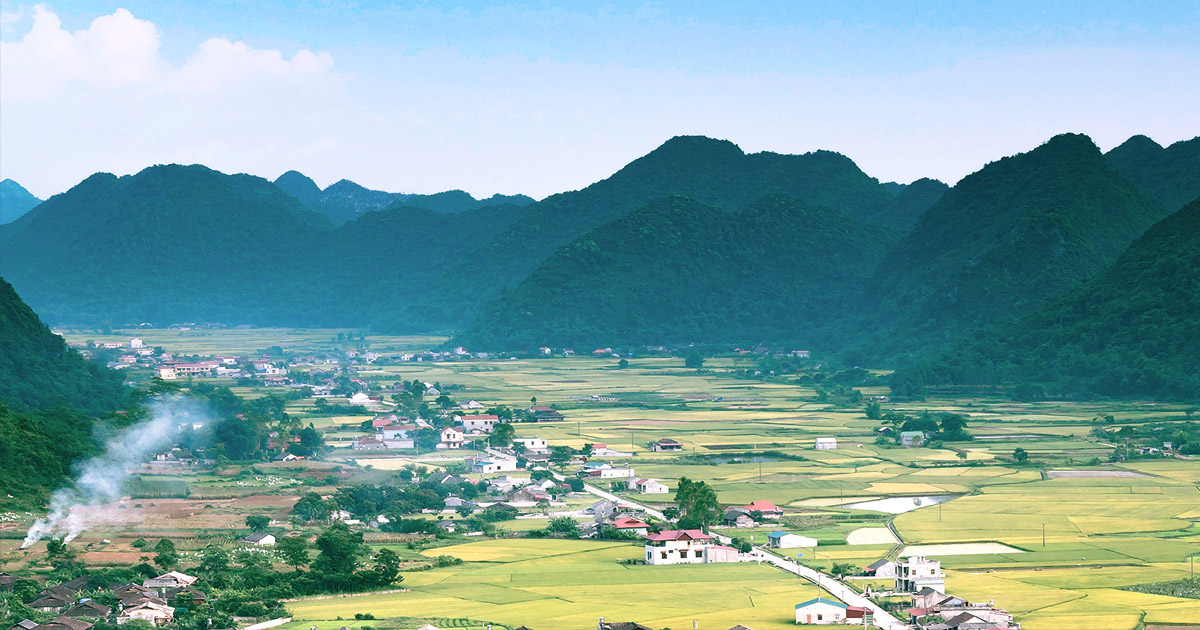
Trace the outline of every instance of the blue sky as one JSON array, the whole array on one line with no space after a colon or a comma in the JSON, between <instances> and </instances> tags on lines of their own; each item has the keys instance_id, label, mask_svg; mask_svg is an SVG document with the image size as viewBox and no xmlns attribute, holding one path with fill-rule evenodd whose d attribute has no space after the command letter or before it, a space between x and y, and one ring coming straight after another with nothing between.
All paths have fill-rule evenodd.
<instances>
[{"instance_id":1,"label":"blue sky","mask_svg":"<svg viewBox=\"0 0 1200 630\"><path fill-rule=\"evenodd\" d=\"M938 2L582 3L98 2L3 3L0 103L0 174L23 183L39 196L57 193L98 169L125 174L160 162L193 162L272 178L293 167L326 185L344 177L384 190L416 192L461 188L478 195L523 192L537 196L588 185L678 133L729 138L746 150L797 153L826 148L844 153L880 180L910 181L926 175L953 182L992 160L1033 147L1058 132L1087 132L1105 150L1139 132L1167 145L1200 132L1200 4L1193 2Z\"/></svg>"}]
</instances>

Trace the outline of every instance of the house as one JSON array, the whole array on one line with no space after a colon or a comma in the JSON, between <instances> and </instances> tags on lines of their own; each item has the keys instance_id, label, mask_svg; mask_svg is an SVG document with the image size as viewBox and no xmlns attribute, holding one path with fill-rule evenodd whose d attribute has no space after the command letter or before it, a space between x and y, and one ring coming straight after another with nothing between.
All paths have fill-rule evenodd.
<instances>
[{"instance_id":1,"label":"house","mask_svg":"<svg viewBox=\"0 0 1200 630\"><path fill-rule=\"evenodd\" d=\"M848 606L846 610L846 616L845 623L852 625L863 625L864 627L873 625L874 619L874 614L872 610L866 607Z\"/></svg>"},{"instance_id":2,"label":"house","mask_svg":"<svg viewBox=\"0 0 1200 630\"><path fill-rule=\"evenodd\" d=\"M182 587L171 589L165 592L165 596L170 600L176 600L188 603L192 606L202 606L207 602L207 598L206 594L199 590L191 587Z\"/></svg>"},{"instance_id":3,"label":"house","mask_svg":"<svg viewBox=\"0 0 1200 630\"><path fill-rule=\"evenodd\" d=\"M387 450L388 446L381 440L371 437L360 437L352 441L352 450L358 451L363 450L367 451L376 450Z\"/></svg>"},{"instance_id":4,"label":"house","mask_svg":"<svg viewBox=\"0 0 1200 630\"><path fill-rule=\"evenodd\" d=\"M916 593L927 587L945 593L945 574L940 567L940 561L928 559L923 556L912 556L898 561L896 567L895 585L894 590L901 592Z\"/></svg>"},{"instance_id":5,"label":"house","mask_svg":"<svg viewBox=\"0 0 1200 630\"><path fill-rule=\"evenodd\" d=\"M651 565L698 564L704 562L704 549L713 544L714 537L699 530L666 530L645 536L647 541L644 547L646 563Z\"/></svg>"},{"instance_id":6,"label":"house","mask_svg":"<svg viewBox=\"0 0 1200 630\"><path fill-rule=\"evenodd\" d=\"M607 443L593 443L593 457L630 457L634 454L630 452L619 451L608 447Z\"/></svg>"},{"instance_id":7,"label":"house","mask_svg":"<svg viewBox=\"0 0 1200 630\"><path fill-rule=\"evenodd\" d=\"M56 592L49 590L44 591L35 599L27 604L32 608L41 612L60 613L72 606L75 602L74 594L61 591Z\"/></svg>"},{"instance_id":8,"label":"house","mask_svg":"<svg viewBox=\"0 0 1200 630\"><path fill-rule=\"evenodd\" d=\"M488 480L488 492L501 493L509 492L517 488L529 485L532 482L530 478L515 477L509 475L505 475Z\"/></svg>"},{"instance_id":9,"label":"house","mask_svg":"<svg viewBox=\"0 0 1200 630\"><path fill-rule=\"evenodd\" d=\"M765 517L770 518L782 516L783 511L770 501L752 501L751 503L741 507L751 512L758 512Z\"/></svg>"},{"instance_id":10,"label":"house","mask_svg":"<svg viewBox=\"0 0 1200 630\"><path fill-rule=\"evenodd\" d=\"M90 630L95 624L76 618L72 618L63 616L59 616L45 623L36 625L35 630Z\"/></svg>"},{"instance_id":11,"label":"house","mask_svg":"<svg viewBox=\"0 0 1200 630\"><path fill-rule=\"evenodd\" d=\"M704 548L704 559L705 563L734 563L740 561L740 553L736 548L724 545L712 545Z\"/></svg>"},{"instance_id":12,"label":"house","mask_svg":"<svg viewBox=\"0 0 1200 630\"><path fill-rule=\"evenodd\" d=\"M372 402L371 397L367 394L363 392L359 392L354 394L347 399L348 404L353 405L365 406Z\"/></svg>"},{"instance_id":13,"label":"house","mask_svg":"<svg viewBox=\"0 0 1200 630\"><path fill-rule=\"evenodd\" d=\"M156 368L155 374L157 378L164 380L178 380L178 374L173 366L160 366Z\"/></svg>"},{"instance_id":14,"label":"house","mask_svg":"<svg viewBox=\"0 0 1200 630\"><path fill-rule=\"evenodd\" d=\"M540 422L560 422L565 421L565 417L557 410L550 407L540 406L530 407L530 411L534 414L535 421Z\"/></svg>"},{"instance_id":15,"label":"house","mask_svg":"<svg viewBox=\"0 0 1200 630\"><path fill-rule=\"evenodd\" d=\"M836 437L819 437L815 439L814 446L815 450L836 450L838 446Z\"/></svg>"},{"instance_id":16,"label":"house","mask_svg":"<svg viewBox=\"0 0 1200 630\"><path fill-rule=\"evenodd\" d=\"M923 432L919 431L904 431L900 433L900 442L902 446L909 447L918 447L923 445L925 441L925 436Z\"/></svg>"},{"instance_id":17,"label":"house","mask_svg":"<svg viewBox=\"0 0 1200 630\"><path fill-rule=\"evenodd\" d=\"M727 509L724 514L724 524L728 526L743 527L754 527L757 523L751 515L749 511L744 508L735 507Z\"/></svg>"},{"instance_id":18,"label":"house","mask_svg":"<svg viewBox=\"0 0 1200 630\"><path fill-rule=\"evenodd\" d=\"M461 449L463 445L464 435L462 431L455 427L445 427L439 434L439 441L436 448L441 450L450 449Z\"/></svg>"},{"instance_id":19,"label":"house","mask_svg":"<svg viewBox=\"0 0 1200 630\"><path fill-rule=\"evenodd\" d=\"M968 602L962 598L946 594L931 587L923 587L922 589L912 594L913 607L927 609L964 607L968 605Z\"/></svg>"},{"instance_id":20,"label":"house","mask_svg":"<svg viewBox=\"0 0 1200 630\"><path fill-rule=\"evenodd\" d=\"M171 571L156 577L148 579L143 582L143 587L151 589L160 588L175 588L185 586L190 586L197 581L198 578L175 571Z\"/></svg>"},{"instance_id":21,"label":"house","mask_svg":"<svg viewBox=\"0 0 1200 630\"><path fill-rule=\"evenodd\" d=\"M594 479L606 479L627 478L635 476L632 468L617 468L608 463L589 462L582 467L580 473Z\"/></svg>"},{"instance_id":22,"label":"house","mask_svg":"<svg viewBox=\"0 0 1200 630\"><path fill-rule=\"evenodd\" d=\"M490 458L476 457L465 460L471 467L472 472L485 474L499 472L513 471L517 470L517 460L513 459L494 457Z\"/></svg>"},{"instance_id":23,"label":"house","mask_svg":"<svg viewBox=\"0 0 1200 630\"><path fill-rule=\"evenodd\" d=\"M651 444L651 450L655 452L678 452L683 450L683 444L675 440L668 438L663 438Z\"/></svg>"},{"instance_id":24,"label":"house","mask_svg":"<svg viewBox=\"0 0 1200 630\"><path fill-rule=\"evenodd\" d=\"M275 536L264 532L255 532L241 539L240 542L262 546L273 546L276 542Z\"/></svg>"},{"instance_id":25,"label":"house","mask_svg":"<svg viewBox=\"0 0 1200 630\"><path fill-rule=\"evenodd\" d=\"M653 630L652 628L635 622L616 622L606 623L603 617L601 617L597 626L597 630Z\"/></svg>"},{"instance_id":26,"label":"house","mask_svg":"<svg viewBox=\"0 0 1200 630\"><path fill-rule=\"evenodd\" d=\"M469 415L460 417L463 433L491 433L496 423L501 419L496 415L487 414L485 415Z\"/></svg>"},{"instance_id":27,"label":"house","mask_svg":"<svg viewBox=\"0 0 1200 630\"><path fill-rule=\"evenodd\" d=\"M670 491L667 486L655 480L646 478L633 478L628 481L628 488L641 494L666 494Z\"/></svg>"},{"instance_id":28,"label":"house","mask_svg":"<svg viewBox=\"0 0 1200 630\"><path fill-rule=\"evenodd\" d=\"M818 542L816 539L791 533L786 531L779 530L768 533L768 540L771 547L778 548L814 548L818 546Z\"/></svg>"},{"instance_id":29,"label":"house","mask_svg":"<svg viewBox=\"0 0 1200 630\"><path fill-rule=\"evenodd\" d=\"M21 621L14 624L10 630L32 630L38 626L38 623L28 619L25 619Z\"/></svg>"},{"instance_id":30,"label":"house","mask_svg":"<svg viewBox=\"0 0 1200 630\"><path fill-rule=\"evenodd\" d=\"M483 409L486 407L482 404L475 400L469 400L462 402L458 403L458 408L466 410L476 410Z\"/></svg>"},{"instance_id":31,"label":"house","mask_svg":"<svg viewBox=\"0 0 1200 630\"><path fill-rule=\"evenodd\" d=\"M550 451L546 440L542 438L533 437L531 438L514 438L514 445L519 443L523 446L526 452L533 453L545 453Z\"/></svg>"},{"instance_id":32,"label":"house","mask_svg":"<svg viewBox=\"0 0 1200 630\"><path fill-rule=\"evenodd\" d=\"M143 620L157 626L167 625L173 621L175 609L172 607L151 602L148 602L124 608L115 620L119 625L136 620Z\"/></svg>"},{"instance_id":33,"label":"house","mask_svg":"<svg viewBox=\"0 0 1200 630\"><path fill-rule=\"evenodd\" d=\"M436 523L436 527L440 529L449 533L454 533L462 524L452 520L441 520Z\"/></svg>"},{"instance_id":34,"label":"house","mask_svg":"<svg viewBox=\"0 0 1200 630\"><path fill-rule=\"evenodd\" d=\"M872 563L866 567L866 573L872 575L877 578L894 578L896 575L896 562L883 558Z\"/></svg>"},{"instance_id":35,"label":"house","mask_svg":"<svg viewBox=\"0 0 1200 630\"><path fill-rule=\"evenodd\" d=\"M824 598L819 597L796 605L795 610L795 619L797 624L840 624L845 621L848 606L842 603Z\"/></svg>"},{"instance_id":36,"label":"house","mask_svg":"<svg viewBox=\"0 0 1200 630\"><path fill-rule=\"evenodd\" d=\"M613 520L611 524L619 533L632 533L641 536L648 534L650 525L638 519L630 517L620 517Z\"/></svg>"},{"instance_id":37,"label":"house","mask_svg":"<svg viewBox=\"0 0 1200 630\"><path fill-rule=\"evenodd\" d=\"M111 611L110 607L101 604L90 599L84 599L78 604L68 609L62 613L62 616L74 618L83 617L102 619L107 618Z\"/></svg>"},{"instance_id":38,"label":"house","mask_svg":"<svg viewBox=\"0 0 1200 630\"><path fill-rule=\"evenodd\" d=\"M537 503L541 501L550 501L550 495L540 488L535 486L526 486L513 491L508 498L508 502L513 503Z\"/></svg>"}]
</instances>

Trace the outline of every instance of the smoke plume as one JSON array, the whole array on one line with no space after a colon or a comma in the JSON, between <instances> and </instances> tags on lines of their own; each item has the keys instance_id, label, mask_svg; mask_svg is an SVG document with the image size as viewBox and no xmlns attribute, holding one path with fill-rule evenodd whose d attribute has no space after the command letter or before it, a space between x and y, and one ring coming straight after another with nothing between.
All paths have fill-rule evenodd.
<instances>
[{"instance_id":1,"label":"smoke plume","mask_svg":"<svg viewBox=\"0 0 1200 630\"><path fill-rule=\"evenodd\" d=\"M172 446L184 431L200 427L205 430L213 424L213 416L206 404L178 395L164 395L151 400L148 405L149 419L123 429L107 441L103 452L77 465L77 473L71 484L56 491L51 497L48 514L33 523L21 547L25 548L44 537L62 535L64 541L71 541L84 531L104 520L99 511L85 508L115 501L121 498L131 470L144 462L149 455Z\"/></svg>"}]
</instances>

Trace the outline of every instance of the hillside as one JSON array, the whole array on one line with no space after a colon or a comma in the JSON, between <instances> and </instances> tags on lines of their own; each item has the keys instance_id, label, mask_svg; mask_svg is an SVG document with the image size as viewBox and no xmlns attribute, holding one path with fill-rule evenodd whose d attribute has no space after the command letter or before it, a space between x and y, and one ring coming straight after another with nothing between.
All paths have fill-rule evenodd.
<instances>
[{"instance_id":1,"label":"hillside","mask_svg":"<svg viewBox=\"0 0 1200 630\"><path fill-rule=\"evenodd\" d=\"M434 295L428 308L437 312L463 308L467 314L498 295L502 287L516 285L557 249L593 229L620 218L656 199L673 195L687 195L697 201L730 212L743 210L762 196L773 193L785 193L809 205L838 209L853 218L864 219L884 209L893 199L893 194L844 156L826 150L796 156L767 153L747 154L730 141L690 136L672 138L647 155L638 158L608 178L578 191L556 194L527 207L523 216L494 240L445 272L439 283L463 288L461 295ZM488 260L488 264L480 269L477 260Z\"/></svg>"},{"instance_id":2,"label":"hillside","mask_svg":"<svg viewBox=\"0 0 1200 630\"><path fill-rule=\"evenodd\" d=\"M557 251L524 281L486 308L460 340L468 345L489 348L526 349L541 345L580 346L705 342L793 341L804 345L816 339L815 329L847 308L847 302L897 236L886 228L857 222L840 211L803 204L789 195L768 195L740 213L730 213L681 195L655 201L622 218L595 229Z\"/></svg>"},{"instance_id":3,"label":"hillside","mask_svg":"<svg viewBox=\"0 0 1200 630\"><path fill-rule=\"evenodd\" d=\"M18 183L10 179L4 179L0 184L0 224L11 223L42 202Z\"/></svg>"},{"instance_id":4,"label":"hillside","mask_svg":"<svg viewBox=\"0 0 1200 630\"><path fill-rule=\"evenodd\" d=\"M95 413L113 410L123 404L125 394L120 374L88 361L67 346L63 339L49 330L6 280L0 278L0 360L0 401L17 410L24 411L63 406Z\"/></svg>"},{"instance_id":5,"label":"hillside","mask_svg":"<svg viewBox=\"0 0 1200 630\"><path fill-rule=\"evenodd\" d=\"M891 251L867 284L861 303L862 316L841 326L851 360L864 364L913 356L944 344L976 328L1036 309L1047 298L1065 293L1107 266L1151 225L1169 213L1117 173L1087 136L1062 134L1031 151L999 160L962 180L925 213L904 239Z\"/></svg>"},{"instance_id":6,"label":"hillside","mask_svg":"<svg viewBox=\"0 0 1200 630\"><path fill-rule=\"evenodd\" d=\"M114 411L128 402L129 392L123 387L121 374L87 361L66 345L62 338L52 333L20 298L8 282L0 278L0 365L0 465L0 495L8 497L9 504L35 503L43 499L70 470L72 461L95 448L91 418L79 411L96 414Z\"/></svg>"},{"instance_id":7,"label":"hillside","mask_svg":"<svg viewBox=\"0 0 1200 630\"><path fill-rule=\"evenodd\" d=\"M988 384L1009 386L1036 397L1043 388L1053 394L1200 400L1200 381L1196 367L1200 362L1200 198L1149 229L1110 267L1075 290L1020 319L994 326L933 359L895 374L893 388L907 393L928 385Z\"/></svg>"},{"instance_id":8,"label":"hillside","mask_svg":"<svg viewBox=\"0 0 1200 630\"><path fill-rule=\"evenodd\" d=\"M1164 148L1146 136L1136 135L1105 155L1116 170L1169 210L1179 209L1200 195L1200 137L1178 142Z\"/></svg>"},{"instance_id":9,"label":"hillside","mask_svg":"<svg viewBox=\"0 0 1200 630\"><path fill-rule=\"evenodd\" d=\"M503 195L497 194L485 199L476 199L467 192L459 190L453 190L428 195L422 194L414 194L401 201L401 205L423 208L442 214L459 213L491 206L507 205L520 207L535 203L533 199L525 195Z\"/></svg>"},{"instance_id":10,"label":"hillside","mask_svg":"<svg viewBox=\"0 0 1200 630\"><path fill-rule=\"evenodd\" d=\"M327 219L308 210L266 180L245 175L225 175L201 166L154 166L131 176L93 175L65 193L53 197L13 223L0 228L0 245L6 254L0 259L0 271L44 318L54 322L231 321L242 323L285 323L288 317L276 305L286 289L277 279L297 276L297 255L314 248L318 235L331 229Z\"/></svg>"},{"instance_id":11,"label":"hillside","mask_svg":"<svg viewBox=\"0 0 1200 630\"><path fill-rule=\"evenodd\" d=\"M922 178L899 189L892 200L880 210L867 217L869 221L886 225L902 232L906 232L912 228L926 211L938 202L949 188L945 183L934 179Z\"/></svg>"}]
</instances>

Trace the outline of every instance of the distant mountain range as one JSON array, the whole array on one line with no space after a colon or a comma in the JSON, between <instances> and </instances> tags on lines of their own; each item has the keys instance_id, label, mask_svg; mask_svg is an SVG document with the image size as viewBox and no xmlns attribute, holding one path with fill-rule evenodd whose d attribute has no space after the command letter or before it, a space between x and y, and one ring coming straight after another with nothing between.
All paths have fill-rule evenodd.
<instances>
[{"instance_id":1,"label":"distant mountain range","mask_svg":"<svg viewBox=\"0 0 1200 630\"><path fill-rule=\"evenodd\" d=\"M49 322L219 321L231 324L370 327L385 332L462 331L458 340L483 349L526 349L542 345L631 345L699 342L792 343L863 365L903 365L980 331L1028 315L1107 270L1150 226L1200 196L1199 138L1163 147L1137 136L1105 155L1085 136L1066 134L1022 154L991 163L952 187L928 178L907 185L878 182L842 155L824 150L801 155L747 154L728 141L699 137L676 137L600 182L538 201L522 196L475 199L461 190L420 196L373 191L344 180L322 190L310 179L292 170L273 182L245 175L227 176L200 166L157 166L125 178L99 173L0 229L0 271Z\"/></svg>"},{"instance_id":2,"label":"distant mountain range","mask_svg":"<svg viewBox=\"0 0 1200 630\"><path fill-rule=\"evenodd\" d=\"M0 224L11 223L42 202L18 183L10 179L0 180Z\"/></svg>"},{"instance_id":3,"label":"distant mountain range","mask_svg":"<svg viewBox=\"0 0 1200 630\"><path fill-rule=\"evenodd\" d=\"M491 206L509 205L522 206L534 203L533 199L524 195L496 195L479 201L461 189L432 194L415 194L391 193L367 189L353 182L343 179L322 190L308 177L296 171L288 171L275 180L276 186L299 200L308 208L325 215L336 225L341 225L368 212L383 210L396 205L422 208L445 214L459 213Z\"/></svg>"}]
</instances>

